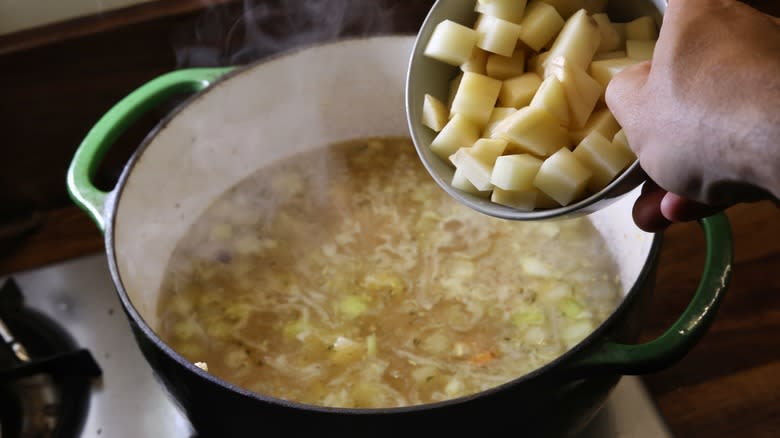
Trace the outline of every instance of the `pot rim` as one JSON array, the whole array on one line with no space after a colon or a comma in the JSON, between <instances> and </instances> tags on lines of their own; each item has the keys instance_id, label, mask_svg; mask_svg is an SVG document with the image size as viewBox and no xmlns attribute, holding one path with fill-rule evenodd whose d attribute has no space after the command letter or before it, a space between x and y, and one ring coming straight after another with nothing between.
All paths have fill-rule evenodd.
<instances>
[{"instance_id":1,"label":"pot rim","mask_svg":"<svg viewBox=\"0 0 780 438\"><path fill-rule=\"evenodd\" d=\"M652 242L643 266L635 282L609 317L579 343L543 366L509 381L486 390L469 395L437 402L390 408L342 408L308 404L260 394L230 383L198 367L182 356L161 339L137 310L124 287L118 268L116 248L114 244L114 230L118 207L126 184L142 155L155 139L168 125L172 120L193 103L206 97L225 82L260 67L309 50L314 50L324 46L335 45L356 41L409 38L415 37L409 33L376 36L343 38L297 48L270 56L230 71L212 83L209 87L190 96L162 119L145 137L126 164L115 187L110 193L105 205L105 245L109 269L115 288L126 314L148 340L186 370L226 390L257 401L312 412L361 415L380 415L432 410L465 403L484 398L518 385L522 385L563 369L567 363L580 356L582 352L603 341L602 335L612 327L628 309L653 271L653 262L659 254L663 234L657 233L652 236Z\"/></svg>"}]
</instances>

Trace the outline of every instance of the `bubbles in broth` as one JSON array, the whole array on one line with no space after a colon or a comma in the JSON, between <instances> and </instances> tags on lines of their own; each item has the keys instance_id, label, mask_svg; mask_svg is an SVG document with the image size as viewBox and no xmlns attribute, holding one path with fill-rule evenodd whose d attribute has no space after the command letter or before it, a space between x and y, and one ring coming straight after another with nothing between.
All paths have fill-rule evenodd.
<instances>
[{"instance_id":1,"label":"bubbles in broth","mask_svg":"<svg viewBox=\"0 0 780 438\"><path fill-rule=\"evenodd\" d=\"M335 144L260 169L217 199L195 223L179 243L168 265L158 306L161 338L190 361L207 363L208 372L240 387L273 397L324 406L376 408L423 404L468 395L505 383L546 364L585 337L615 309L621 289L616 267L601 236L587 219L547 222L510 222L485 216L455 202L429 178L408 138L370 138Z\"/></svg>"}]
</instances>

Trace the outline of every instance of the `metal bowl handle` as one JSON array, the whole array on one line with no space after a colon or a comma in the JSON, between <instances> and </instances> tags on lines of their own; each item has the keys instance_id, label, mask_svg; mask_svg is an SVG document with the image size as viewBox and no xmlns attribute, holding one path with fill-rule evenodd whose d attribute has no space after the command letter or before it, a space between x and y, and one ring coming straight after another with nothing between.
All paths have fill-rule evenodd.
<instances>
[{"instance_id":1,"label":"metal bowl handle","mask_svg":"<svg viewBox=\"0 0 780 438\"><path fill-rule=\"evenodd\" d=\"M604 343L593 353L568 367L567 371L579 377L600 373L627 375L636 375L658 371L680 360L693 348L706 332L714 319L718 308L725 294L732 270L733 250L730 226L727 218L722 212L699 221L705 235L707 249L704 270L697 289L690 303L681 316L667 331L654 340L639 345L629 345L610 342Z\"/></svg>"},{"instance_id":2,"label":"metal bowl handle","mask_svg":"<svg viewBox=\"0 0 780 438\"><path fill-rule=\"evenodd\" d=\"M89 214L101 230L105 230L105 205L112 192L104 192L93 185L92 179L104 155L122 133L147 111L179 93L201 91L233 68L195 68L175 71L158 77L138 88L115 105L94 125L78 148L72 160L67 173L67 189L74 202Z\"/></svg>"}]
</instances>

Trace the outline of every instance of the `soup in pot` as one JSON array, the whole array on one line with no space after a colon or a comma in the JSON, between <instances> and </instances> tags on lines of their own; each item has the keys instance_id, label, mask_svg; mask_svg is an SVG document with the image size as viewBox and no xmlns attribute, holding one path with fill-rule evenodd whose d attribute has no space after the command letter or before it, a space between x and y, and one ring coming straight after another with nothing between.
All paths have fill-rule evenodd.
<instances>
[{"instance_id":1,"label":"soup in pot","mask_svg":"<svg viewBox=\"0 0 780 438\"><path fill-rule=\"evenodd\" d=\"M164 279L158 307L161 337L180 354L228 382L264 395L316 405L369 408L424 404L476 393L515 379L553 360L590 333L613 312L621 295L617 267L600 235L587 219L546 222L510 222L482 215L454 201L429 178L408 138L368 138L327 146L259 170L219 197L189 229L171 257Z\"/></svg>"}]
</instances>

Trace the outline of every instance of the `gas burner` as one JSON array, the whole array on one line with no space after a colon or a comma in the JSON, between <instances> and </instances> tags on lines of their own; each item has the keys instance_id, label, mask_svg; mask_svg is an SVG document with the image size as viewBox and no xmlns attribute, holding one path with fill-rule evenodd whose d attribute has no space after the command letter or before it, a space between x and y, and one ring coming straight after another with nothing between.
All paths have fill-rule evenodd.
<instances>
[{"instance_id":1,"label":"gas burner","mask_svg":"<svg viewBox=\"0 0 780 438\"><path fill-rule=\"evenodd\" d=\"M22 293L13 280L8 280L0 289L0 335L3 342L0 346L0 438L53 438L78 436L88 409L92 378L100 376L101 372L96 362L88 351L78 349L73 339L57 323L38 311L25 307Z\"/></svg>"}]
</instances>

